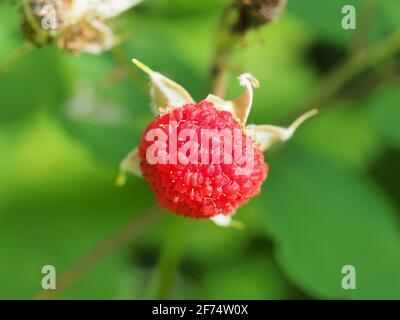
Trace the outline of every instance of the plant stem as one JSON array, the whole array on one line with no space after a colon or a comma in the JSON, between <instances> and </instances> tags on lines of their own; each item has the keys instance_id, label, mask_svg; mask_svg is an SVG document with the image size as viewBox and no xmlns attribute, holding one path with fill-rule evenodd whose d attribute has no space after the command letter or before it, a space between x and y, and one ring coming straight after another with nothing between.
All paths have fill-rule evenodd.
<instances>
[{"instance_id":1,"label":"plant stem","mask_svg":"<svg viewBox=\"0 0 400 320\"><path fill-rule=\"evenodd\" d=\"M223 98L225 94L227 83L228 73L232 66L232 58L236 44L240 42L246 35L249 31L270 23L279 18L284 11L286 6L286 0L269 1L249 0L232 0L224 9L221 15L217 37L216 49L210 71L210 86L209 90L218 96Z\"/></svg>"},{"instance_id":2,"label":"plant stem","mask_svg":"<svg viewBox=\"0 0 400 320\"><path fill-rule=\"evenodd\" d=\"M379 43L371 47L362 50L352 55L343 65L321 80L315 91L316 92L304 105L300 107L301 111L307 110L315 108L320 108L337 94L344 86L361 73L382 63L391 58L400 51L400 32L395 32Z\"/></svg>"},{"instance_id":3,"label":"plant stem","mask_svg":"<svg viewBox=\"0 0 400 320\"><path fill-rule=\"evenodd\" d=\"M217 33L216 47L213 60L210 71L209 87L209 91L213 92L216 96L224 97L227 84L228 70L230 69L233 52L236 44L241 38L241 36L233 31L233 27L235 23L235 15L237 15L236 8L234 5L230 4L224 8L220 18L219 27Z\"/></svg>"},{"instance_id":4,"label":"plant stem","mask_svg":"<svg viewBox=\"0 0 400 320\"><path fill-rule=\"evenodd\" d=\"M184 221L179 217L171 217L170 224L166 229L164 245L162 249L158 266L150 285L148 295L149 299L153 299L157 300L170 298L171 288L175 278L177 268L183 256L183 252L185 240L184 239L184 231L187 226L186 221Z\"/></svg>"},{"instance_id":5,"label":"plant stem","mask_svg":"<svg viewBox=\"0 0 400 320\"><path fill-rule=\"evenodd\" d=\"M156 207L152 207L140 215L135 217L131 222L125 225L114 234L107 238L91 251L79 259L57 279L57 289L50 291L41 291L34 299L45 300L56 299L58 295L59 295L67 290L71 287L99 262L147 230L151 226L157 222L164 216L164 212Z\"/></svg>"},{"instance_id":6,"label":"plant stem","mask_svg":"<svg viewBox=\"0 0 400 320\"><path fill-rule=\"evenodd\" d=\"M363 48L367 45L370 28L372 24L374 17L374 12L377 7L377 0L365 0L361 2L361 10L359 22L356 30L355 31L355 35L350 46L350 53L355 53Z\"/></svg>"}]
</instances>

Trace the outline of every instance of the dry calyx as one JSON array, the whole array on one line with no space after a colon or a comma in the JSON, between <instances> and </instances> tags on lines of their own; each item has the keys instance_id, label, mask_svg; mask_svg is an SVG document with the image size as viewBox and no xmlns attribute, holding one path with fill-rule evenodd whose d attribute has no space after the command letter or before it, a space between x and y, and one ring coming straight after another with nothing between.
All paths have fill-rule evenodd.
<instances>
[{"instance_id":1,"label":"dry calyx","mask_svg":"<svg viewBox=\"0 0 400 320\"><path fill-rule=\"evenodd\" d=\"M285 10L287 4L287 0L236 0L234 3L235 10L239 12L238 18L233 28L237 33L243 34L250 30L272 22L276 20L281 17Z\"/></svg>"},{"instance_id":2,"label":"dry calyx","mask_svg":"<svg viewBox=\"0 0 400 320\"><path fill-rule=\"evenodd\" d=\"M84 52L94 54L98 54L113 47L117 42L116 37L111 28L107 25L106 20L116 16L127 10L143 0L121 0L117 1L109 0L23 0L23 22L22 26L24 35L30 42L37 46L41 46L52 43L57 45L60 49L75 53Z\"/></svg>"}]
</instances>

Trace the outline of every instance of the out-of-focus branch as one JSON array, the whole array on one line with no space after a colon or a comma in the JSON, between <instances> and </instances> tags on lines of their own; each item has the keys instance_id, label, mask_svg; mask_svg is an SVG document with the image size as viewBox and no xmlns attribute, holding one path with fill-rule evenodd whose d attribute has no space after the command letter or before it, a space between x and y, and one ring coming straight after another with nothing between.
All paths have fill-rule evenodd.
<instances>
[{"instance_id":1,"label":"out-of-focus branch","mask_svg":"<svg viewBox=\"0 0 400 320\"><path fill-rule=\"evenodd\" d=\"M361 2L361 11L360 16L357 28L355 31L354 36L349 48L350 53L354 53L360 50L366 46L368 41L369 32L371 28L373 21L375 17L374 13L376 10L378 5L377 0L365 0Z\"/></svg>"},{"instance_id":2,"label":"out-of-focus branch","mask_svg":"<svg viewBox=\"0 0 400 320\"><path fill-rule=\"evenodd\" d=\"M148 294L148 299L162 300L170 298L171 288L173 285L176 275L178 267L183 257L185 245L185 235L186 237L185 229L187 228L186 221L182 221L180 217L171 217L170 224L167 229L168 230L165 234L166 239L164 241L159 262L155 273L150 283ZM174 236L170 237L172 233Z\"/></svg>"},{"instance_id":3,"label":"out-of-focus branch","mask_svg":"<svg viewBox=\"0 0 400 320\"><path fill-rule=\"evenodd\" d=\"M347 84L357 76L369 69L374 68L384 62L389 60L400 52L400 32L396 32L372 47L366 48L355 53L345 62L342 65L320 81L318 86L315 89L315 93L299 110L307 110L315 108L320 108L335 96Z\"/></svg>"},{"instance_id":4,"label":"out-of-focus branch","mask_svg":"<svg viewBox=\"0 0 400 320\"><path fill-rule=\"evenodd\" d=\"M107 238L91 251L76 262L57 279L57 290L49 290L40 292L34 299L44 300L55 299L60 294L64 292L71 287L83 276L99 262L136 237L137 237L161 219L164 215L162 210L154 207L136 217L129 223L108 238Z\"/></svg>"},{"instance_id":5,"label":"out-of-focus branch","mask_svg":"<svg viewBox=\"0 0 400 320\"><path fill-rule=\"evenodd\" d=\"M217 31L216 47L212 64L210 70L210 90L216 95L223 97L225 93L227 81L227 77L232 64L232 56L235 47L250 30L254 29L267 24L277 19L283 12L286 6L286 0L233 0L223 11L220 20L218 32Z\"/></svg>"}]
</instances>

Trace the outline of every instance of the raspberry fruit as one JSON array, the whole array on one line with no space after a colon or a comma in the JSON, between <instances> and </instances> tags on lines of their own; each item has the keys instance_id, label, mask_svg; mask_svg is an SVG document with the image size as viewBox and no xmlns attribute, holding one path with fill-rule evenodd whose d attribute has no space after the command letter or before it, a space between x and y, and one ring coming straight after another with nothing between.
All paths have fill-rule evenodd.
<instances>
[{"instance_id":1,"label":"raspberry fruit","mask_svg":"<svg viewBox=\"0 0 400 320\"><path fill-rule=\"evenodd\" d=\"M157 198L158 203L163 207L180 215L196 218L210 218L218 214L230 215L241 205L245 203L260 192L261 186L267 175L268 167L264 161L264 157L262 152L252 139L248 140L240 123L233 118L232 114L226 111L220 111L215 108L212 102L203 101L198 104L189 104L161 116L149 125L144 134L139 148L140 168L144 178L150 185ZM146 154L153 142L146 141L147 132L156 128L163 130L167 138L165 145L169 146L168 127L172 121L177 123L176 129L178 137L182 130L189 128L193 130L197 136L197 141L201 140L201 134L205 129L221 131L227 129L233 134L233 129L242 130L242 152L249 148L254 154L254 163L251 168L246 168L247 161L233 161L229 164L224 163L225 153L219 153L219 164L213 164L212 153L212 136L207 137L209 149L200 148L197 143L194 147L198 150L198 164L183 165L179 163L150 165L146 158ZM202 163L199 159L204 158L203 153L207 153L208 160L206 164ZM238 176L237 172L238 167L244 169L246 173ZM187 142L178 140L178 150ZM233 150L231 149L230 158L234 158ZM250 146L246 146L246 142L250 142ZM221 150L225 146L221 145ZM168 155L170 150L167 148Z\"/></svg>"},{"instance_id":2,"label":"raspberry fruit","mask_svg":"<svg viewBox=\"0 0 400 320\"><path fill-rule=\"evenodd\" d=\"M208 218L221 226L239 226L230 219L238 208L259 193L263 182L267 178L268 166L264 160L263 152L275 143L288 140L305 120L317 113L315 109L298 118L290 127L285 128L268 125L245 125L252 105L253 97L253 89L259 86L258 81L249 73L242 74L239 78L241 86L245 88L243 95L231 102L210 94L205 100L196 104L188 92L181 86L159 73L152 70L137 60L132 61L150 76L152 85L151 91L154 109L159 116L145 129L139 148L134 149L121 163L121 174L117 181L118 186L124 184L126 171L144 177L155 194L159 205L179 215L194 218Z\"/></svg>"}]
</instances>

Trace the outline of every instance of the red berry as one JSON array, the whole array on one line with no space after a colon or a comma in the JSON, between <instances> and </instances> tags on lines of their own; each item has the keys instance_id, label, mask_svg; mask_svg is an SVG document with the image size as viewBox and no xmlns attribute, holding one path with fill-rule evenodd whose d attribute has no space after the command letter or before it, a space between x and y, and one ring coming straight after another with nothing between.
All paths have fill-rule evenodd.
<instances>
[{"instance_id":1,"label":"red berry","mask_svg":"<svg viewBox=\"0 0 400 320\"><path fill-rule=\"evenodd\" d=\"M144 177L155 194L158 202L161 206L179 215L195 218L210 218L219 214L230 215L240 206L247 202L253 197L259 194L261 186L267 175L268 166L264 161L264 155L253 139L248 139L242 125L229 112L217 110L211 102L203 101L197 104L189 104L162 115L152 122L145 131L139 148L140 168ZM169 140L171 136L169 126L172 122L177 124L176 131L177 137L185 129L192 129L197 137L197 141L208 141L208 147L198 143L194 146L198 152L198 163L191 163L184 165L178 161L177 163L149 163L147 156L148 149L156 142L145 139L151 129L161 129L167 138L166 143L166 151L169 156L174 152L170 149ZM247 166L247 162L236 159L233 153L235 146L231 150L231 163L227 163L224 157L224 140L222 139L219 147L220 155L213 144L216 135L204 138L204 129L217 129L219 133L223 130L228 131L234 136L234 131L240 130L241 148L247 160L250 152L255 156L251 166ZM188 142L178 139L176 151ZM213 155L219 159L219 164L214 161ZM246 170L238 175L239 169ZM189 158L191 153L186 154ZM209 159L203 162L202 159ZM236 145L236 140L232 143Z\"/></svg>"}]
</instances>

